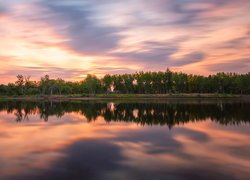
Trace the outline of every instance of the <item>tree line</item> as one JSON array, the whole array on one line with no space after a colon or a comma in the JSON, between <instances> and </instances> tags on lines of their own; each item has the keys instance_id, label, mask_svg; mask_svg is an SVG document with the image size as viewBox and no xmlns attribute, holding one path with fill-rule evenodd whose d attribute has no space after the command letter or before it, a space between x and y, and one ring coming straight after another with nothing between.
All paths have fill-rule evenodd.
<instances>
[{"instance_id":1,"label":"tree line","mask_svg":"<svg viewBox=\"0 0 250 180\"><path fill-rule=\"evenodd\" d=\"M17 75L17 79L14 83L10 83L7 85L0 85L0 95L53 95L58 94L62 95L75 94L85 94L111 93L134 94L155 94L178 93L210 93L243 94L250 94L250 72L243 74L221 72L216 74L207 76L188 74L180 72L174 72L168 69L166 71L152 72L138 72L131 74L121 74L113 75L107 74L102 78L98 78L94 75L88 74L84 80L75 82L66 81L60 78L52 79L47 74L38 81L34 81L30 80L30 76Z\"/></svg>"}]
</instances>

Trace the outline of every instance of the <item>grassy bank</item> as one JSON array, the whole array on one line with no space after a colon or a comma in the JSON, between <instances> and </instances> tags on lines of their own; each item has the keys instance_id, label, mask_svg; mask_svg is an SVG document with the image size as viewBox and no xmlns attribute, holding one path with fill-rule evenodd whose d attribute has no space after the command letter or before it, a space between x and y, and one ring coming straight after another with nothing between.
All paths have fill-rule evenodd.
<instances>
[{"instance_id":1,"label":"grassy bank","mask_svg":"<svg viewBox=\"0 0 250 180\"><path fill-rule=\"evenodd\" d=\"M27 99L38 100L47 99L51 100L56 99L61 99L66 100L64 99L75 100L73 99L80 100L103 99L162 99L183 98L234 98L238 99L240 98L245 99L249 99L250 97L250 96L246 95L223 94L73 94L71 95L42 95L36 96L38 95L22 96L1 96L0 99L19 100L17 99L23 100Z\"/></svg>"}]
</instances>

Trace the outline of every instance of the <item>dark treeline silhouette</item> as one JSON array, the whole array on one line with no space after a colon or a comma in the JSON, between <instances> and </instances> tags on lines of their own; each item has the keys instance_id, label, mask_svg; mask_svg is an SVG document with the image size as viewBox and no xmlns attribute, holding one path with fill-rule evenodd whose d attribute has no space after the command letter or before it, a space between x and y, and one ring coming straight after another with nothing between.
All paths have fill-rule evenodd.
<instances>
[{"instance_id":1,"label":"dark treeline silhouette","mask_svg":"<svg viewBox=\"0 0 250 180\"><path fill-rule=\"evenodd\" d=\"M26 102L22 101L4 101L0 103L0 111L6 111L9 113L15 114L17 121L29 120L29 115L39 115L39 117L45 121L48 121L50 116L57 116L58 118L62 117L65 113L69 113L76 112L84 115L89 122L94 121L100 116L104 118L106 122L118 121L133 122L142 125L168 125L170 128L175 125L182 124L190 122L201 121L209 119L224 125L231 124L250 123L250 113L249 109L250 105L249 102L213 101L206 103L199 101L185 103L181 102L154 102L150 103L146 102L134 103L113 103L90 101L79 101L75 102L57 101Z\"/></svg>"},{"instance_id":2,"label":"dark treeline silhouette","mask_svg":"<svg viewBox=\"0 0 250 180\"><path fill-rule=\"evenodd\" d=\"M112 75L107 74L102 78L100 79L93 75L88 75L83 81L75 82L69 82L62 79L52 79L47 75L43 76L40 81L31 81L29 76L18 75L15 83L10 83L7 85L0 85L0 95L46 95L61 94L65 95L70 94L79 94L114 93L137 94L155 94L178 93L216 93L239 94L250 94L250 72L246 74L226 73L218 73L214 75L205 76L188 74L177 72L173 72L168 69L164 72L140 72L132 74Z\"/></svg>"}]
</instances>

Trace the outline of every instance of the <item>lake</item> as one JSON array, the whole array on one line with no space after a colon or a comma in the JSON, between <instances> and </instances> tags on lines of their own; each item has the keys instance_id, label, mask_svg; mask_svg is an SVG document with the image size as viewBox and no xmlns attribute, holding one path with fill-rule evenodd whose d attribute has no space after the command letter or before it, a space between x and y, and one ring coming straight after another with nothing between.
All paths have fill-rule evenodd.
<instances>
[{"instance_id":1,"label":"lake","mask_svg":"<svg viewBox=\"0 0 250 180\"><path fill-rule=\"evenodd\" d=\"M0 101L0 179L76 179L122 179L126 180L143 179L193 179L250 179L250 102L241 100L181 100L143 100L78 101Z\"/></svg>"}]
</instances>

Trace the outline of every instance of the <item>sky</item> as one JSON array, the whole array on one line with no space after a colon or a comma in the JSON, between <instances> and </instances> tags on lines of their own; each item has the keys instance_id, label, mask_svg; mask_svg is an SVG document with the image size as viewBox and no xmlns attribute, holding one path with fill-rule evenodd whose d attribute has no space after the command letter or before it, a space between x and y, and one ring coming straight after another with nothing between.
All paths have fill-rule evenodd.
<instances>
[{"instance_id":1,"label":"sky","mask_svg":"<svg viewBox=\"0 0 250 180\"><path fill-rule=\"evenodd\" d=\"M100 77L108 73L113 74L132 73L140 71L163 71L169 68L174 71L181 71L187 73L206 75L223 71L228 72L246 73L250 71L250 0L135 0L128 0L124 1L114 0L0 0L0 83L7 83L15 80L17 74L30 75L34 81L49 73L50 77L76 81L81 80L88 74L94 74Z\"/></svg>"}]
</instances>

